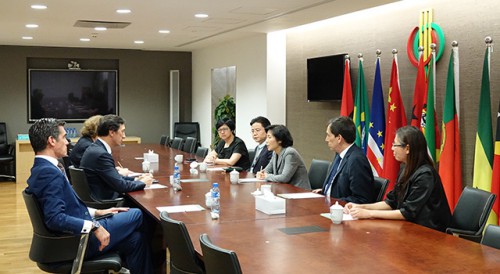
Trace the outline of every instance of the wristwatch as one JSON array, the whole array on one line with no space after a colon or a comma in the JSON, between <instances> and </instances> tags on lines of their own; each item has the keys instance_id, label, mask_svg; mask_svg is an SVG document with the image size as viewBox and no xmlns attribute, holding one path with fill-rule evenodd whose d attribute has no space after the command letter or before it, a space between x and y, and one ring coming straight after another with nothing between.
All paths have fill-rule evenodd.
<instances>
[{"instance_id":1,"label":"wristwatch","mask_svg":"<svg viewBox=\"0 0 500 274\"><path fill-rule=\"evenodd\" d=\"M93 223L91 231L93 232L95 231L100 227L101 227L100 223L98 221L94 220L92 221L92 225Z\"/></svg>"}]
</instances>

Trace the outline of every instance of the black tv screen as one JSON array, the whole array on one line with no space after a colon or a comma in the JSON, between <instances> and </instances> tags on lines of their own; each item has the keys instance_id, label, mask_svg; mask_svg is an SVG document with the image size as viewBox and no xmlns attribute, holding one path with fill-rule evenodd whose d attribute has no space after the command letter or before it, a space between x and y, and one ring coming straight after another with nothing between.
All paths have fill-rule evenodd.
<instances>
[{"instance_id":1,"label":"black tv screen","mask_svg":"<svg viewBox=\"0 0 500 274\"><path fill-rule=\"evenodd\" d=\"M342 99L343 82L344 72L344 56L347 54L341 54L337 55L327 56L307 59L307 101L333 101Z\"/></svg>"},{"instance_id":2,"label":"black tv screen","mask_svg":"<svg viewBox=\"0 0 500 274\"><path fill-rule=\"evenodd\" d=\"M62 119L68 122L81 122L94 115L118 114L118 72L115 70L65 70L43 69L28 69L28 121L33 122L38 119L46 117L50 117Z\"/></svg>"}]
</instances>

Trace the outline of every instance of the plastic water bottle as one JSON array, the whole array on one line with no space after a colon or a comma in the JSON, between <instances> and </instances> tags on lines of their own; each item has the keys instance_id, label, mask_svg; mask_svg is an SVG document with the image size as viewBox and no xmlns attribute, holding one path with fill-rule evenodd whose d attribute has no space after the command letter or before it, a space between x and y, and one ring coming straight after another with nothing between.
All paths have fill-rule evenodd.
<instances>
[{"instance_id":1,"label":"plastic water bottle","mask_svg":"<svg viewBox=\"0 0 500 274\"><path fill-rule=\"evenodd\" d=\"M211 192L212 201L211 206L211 218L214 219L219 219L220 213L220 190L217 182L214 182L212 188L210 192Z\"/></svg>"},{"instance_id":2,"label":"plastic water bottle","mask_svg":"<svg viewBox=\"0 0 500 274\"><path fill-rule=\"evenodd\" d=\"M174 169L173 180L174 178L173 187L174 191L178 191L182 190L181 183L180 172L180 168L176 162L175 164Z\"/></svg>"}]
</instances>

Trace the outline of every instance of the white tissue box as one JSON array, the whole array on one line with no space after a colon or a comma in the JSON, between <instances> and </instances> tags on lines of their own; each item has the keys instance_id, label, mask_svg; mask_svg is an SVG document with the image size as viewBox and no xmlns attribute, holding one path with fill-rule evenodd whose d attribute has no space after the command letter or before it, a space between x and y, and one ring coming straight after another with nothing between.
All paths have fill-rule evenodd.
<instances>
[{"instance_id":1,"label":"white tissue box","mask_svg":"<svg viewBox=\"0 0 500 274\"><path fill-rule=\"evenodd\" d=\"M144 153L143 156L145 161L147 161L151 163L158 163L159 161L159 157L157 153Z\"/></svg>"},{"instance_id":2,"label":"white tissue box","mask_svg":"<svg viewBox=\"0 0 500 274\"><path fill-rule=\"evenodd\" d=\"M269 215L276 214L282 214L286 213L286 200L282 198L275 196L263 195L261 196L255 196L255 200L256 210L258 210L264 213Z\"/></svg>"}]
</instances>

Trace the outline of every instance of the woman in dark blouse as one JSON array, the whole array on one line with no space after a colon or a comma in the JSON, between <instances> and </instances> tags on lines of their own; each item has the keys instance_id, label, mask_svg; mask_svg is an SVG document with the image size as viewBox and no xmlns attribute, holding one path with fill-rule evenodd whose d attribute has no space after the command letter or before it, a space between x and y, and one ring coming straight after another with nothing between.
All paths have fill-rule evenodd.
<instances>
[{"instance_id":1,"label":"woman in dark blouse","mask_svg":"<svg viewBox=\"0 0 500 274\"><path fill-rule=\"evenodd\" d=\"M362 204L364 205L350 203L346 204L344 211L359 219L370 218L393 219L403 219L440 231L445 231L451 220L451 213L440 178L427 151L427 146L425 138L421 131L415 127L410 126L406 126L398 129L392 147L394 157L405 165L400 174L397 182L393 190L389 192L385 201L371 204Z\"/></svg>"},{"instance_id":2,"label":"woman in dark blouse","mask_svg":"<svg viewBox=\"0 0 500 274\"><path fill-rule=\"evenodd\" d=\"M235 128L235 124L233 120L226 118L217 121L216 127L221 141L217 144L216 148L207 155L204 162L218 164L219 165L236 166L240 167L245 170L250 167L250 163L248 151L244 142L239 138L234 135Z\"/></svg>"},{"instance_id":3,"label":"woman in dark blouse","mask_svg":"<svg viewBox=\"0 0 500 274\"><path fill-rule=\"evenodd\" d=\"M71 151L69 157L73 165L78 168L80 166L80 162L84 152L92 143L94 143L97 138L97 128L100 122L102 115L96 115L89 118L84 122L82 127L81 132L82 137L78 141Z\"/></svg>"}]
</instances>

